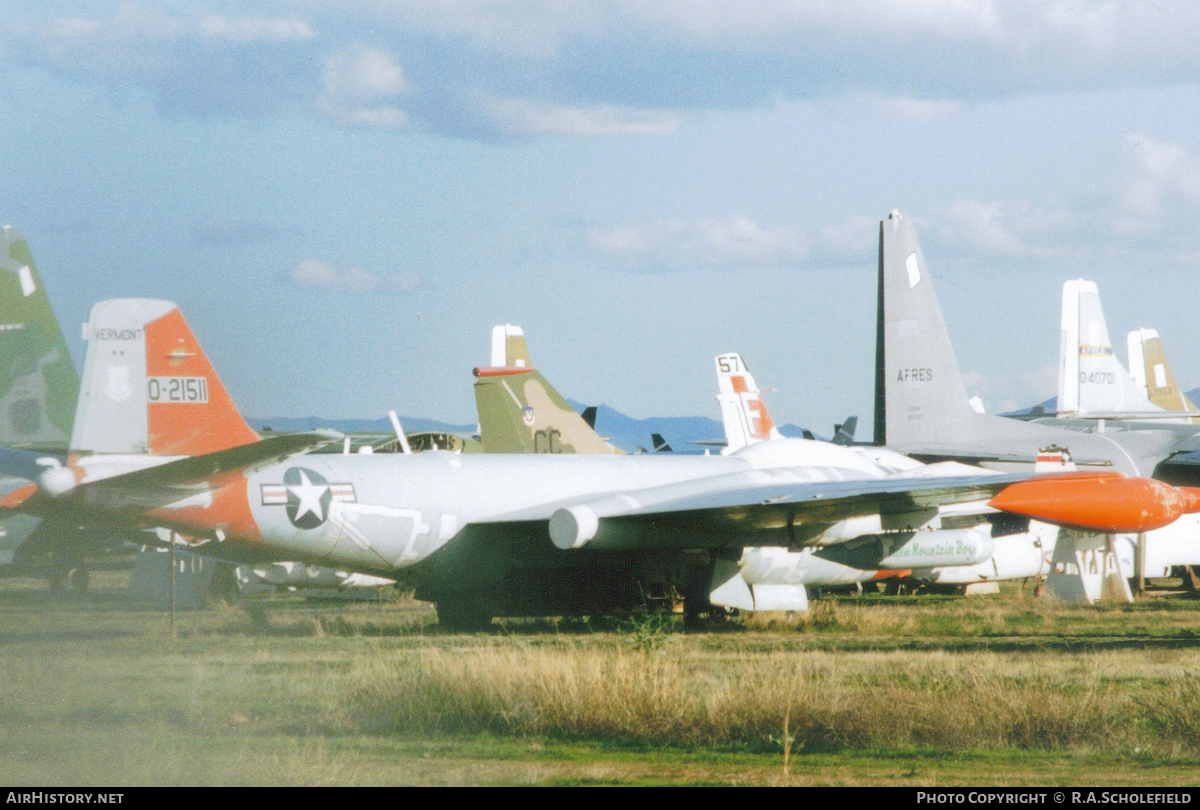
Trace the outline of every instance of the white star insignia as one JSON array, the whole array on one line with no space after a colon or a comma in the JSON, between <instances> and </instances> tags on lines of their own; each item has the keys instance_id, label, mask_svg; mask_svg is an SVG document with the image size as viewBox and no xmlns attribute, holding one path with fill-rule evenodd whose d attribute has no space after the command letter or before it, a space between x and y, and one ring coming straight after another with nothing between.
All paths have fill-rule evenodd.
<instances>
[{"instance_id":1,"label":"white star insignia","mask_svg":"<svg viewBox=\"0 0 1200 810\"><path fill-rule=\"evenodd\" d=\"M294 486L290 486L286 488L300 500L294 520L298 520L306 514L312 513L322 522L325 518L321 502L321 498L328 487L323 485L314 485L308 478L302 469L299 473L302 484Z\"/></svg>"}]
</instances>

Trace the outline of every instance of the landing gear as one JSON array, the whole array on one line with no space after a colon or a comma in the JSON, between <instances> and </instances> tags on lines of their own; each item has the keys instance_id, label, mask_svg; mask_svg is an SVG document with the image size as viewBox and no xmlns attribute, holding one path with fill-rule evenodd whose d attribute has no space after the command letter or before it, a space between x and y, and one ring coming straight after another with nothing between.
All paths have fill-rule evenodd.
<instances>
[{"instance_id":1,"label":"landing gear","mask_svg":"<svg viewBox=\"0 0 1200 810\"><path fill-rule=\"evenodd\" d=\"M685 628L700 629L724 624L737 614L737 610L710 603L710 594L711 573L703 569L690 573L684 591L683 608Z\"/></svg>"},{"instance_id":2,"label":"landing gear","mask_svg":"<svg viewBox=\"0 0 1200 810\"><path fill-rule=\"evenodd\" d=\"M1180 566L1182 569L1181 575L1184 589L1191 595L1196 596L1200 591L1200 566Z\"/></svg>"},{"instance_id":3,"label":"landing gear","mask_svg":"<svg viewBox=\"0 0 1200 810\"><path fill-rule=\"evenodd\" d=\"M232 605L240 596L240 589L237 577L237 567L231 563L223 562L217 562L213 575L208 587L207 596L209 600L220 600Z\"/></svg>"},{"instance_id":4,"label":"landing gear","mask_svg":"<svg viewBox=\"0 0 1200 810\"><path fill-rule=\"evenodd\" d=\"M80 595L87 592L90 582L90 575L88 569L80 564L72 566L64 566L56 570L50 578L50 588L57 592Z\"/></svg>"},{"instance_id":5,"label":"landing gear","mask_svg":"<svg viewBox=\"0 0 1200 810\"><path fill-rule=\"evenodd\" d=\"M475 594L465 593L444 593L436 601L436 608L439 626L450 632L475 632L486 629L490 626L492 618L490 609L482 603Z\"/></svg>"}]
</instances>

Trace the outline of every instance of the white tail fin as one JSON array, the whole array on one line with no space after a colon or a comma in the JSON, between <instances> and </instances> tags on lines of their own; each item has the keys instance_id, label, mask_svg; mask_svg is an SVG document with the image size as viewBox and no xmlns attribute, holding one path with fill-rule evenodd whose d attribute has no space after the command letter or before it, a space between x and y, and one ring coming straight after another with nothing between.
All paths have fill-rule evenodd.
<instances>
[{"instance_id":1,"label":"white tail fin","mask_svg":"<svg viewBox=\"0 0 1200 810\"><path fill-rule=\"evenodd\" d=\"M201 455L258 441L258 437L242 418L176 306L172 302L146 299L115 299L95 304L83 332L88 345L70 449L82 453L147 453L155 455Z\"/></svg>"},{"instance_id":2,"label":"white tail fin","mask_svg":"<svg viewBox=\"0 0 1200 810\"><path fill-rule=\"evenodd\" d=\"M753 377L739 354L729 353L715 357L719 391L717 398L721 408L727 446L721 453L731 453L747 445L770 439L782 438L772 420Z\"/></svg>"},{"instance_id":3,"label":"white tail fin","mask_svg":"<svg viewBox=\"0 0 1200 810\"><path fill-rule=\"evenodd\" d=\"M1119 414L1123 412L1143 414L1161 409L1150 401L1144 392L1120 363L1113 352L1096 284L1090 281L1081 279L1067 281L1063 286L1058 404L1059 414Z\"/></svg>"},{"instance_id":4,"label":"white tail fin","mask_svg":"<svg viewBox=\"0 0 1200 810\"><path fill-rule=\"evenodd\" d=\"M510 324L493 326L491 348L491 367L531 368L532 364L521 327Z\"/></svg>"}]
</instances>

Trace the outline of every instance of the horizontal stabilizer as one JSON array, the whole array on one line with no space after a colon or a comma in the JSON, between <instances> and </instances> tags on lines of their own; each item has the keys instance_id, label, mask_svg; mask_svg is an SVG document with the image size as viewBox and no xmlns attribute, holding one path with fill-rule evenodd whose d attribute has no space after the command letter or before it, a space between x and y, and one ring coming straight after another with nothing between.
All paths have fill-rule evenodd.
<instances>
[{"instance_id":1,"label":"horizontal stabilizer","mask_svg":"<svg viewBox=\"0 0 1200 810\"><path fill-rule=\"evenodd\" d=\"M150 467L74 485L60 485L61 477L49 478L50 474L75 473L75 469L52 470L38 477L39 488L43 490L43 497L32 500L24 511L49 517L64 516L77 507L114 511L132 508L147 510L169 505L188 497L216 490L251 472L280 462L288 458L341 440L343 435L335 431L321 430L307 433L275 435L260 441L199 456L186 457Z\"/></svg>"},{"instance_id":2,"label":"horizontal stabilizer","mask_svg":"<svg viewBox=\"0 0 1200 810\"><path fill-rule=\"evenodd\" d=\"M1081 419L1137 421L1164 421L1169 418L1186 417L1200 417L1200 411L1190 411L1168 412L1160 409L1155 411L1088 411L1069 414L1071 418Z\"/></svg>"},{"instance_id":3,"label":"horizontal stabilizer","mask_svg":"<svg viewBox=\"0 0 1200 810\"><path fill-rule=\"evenodd\" d=\"M0 447L0 475L34 481L49 468L65 465L68 458L64 455L57 455L39 451L4 447Z\"/></svg>"}]
</instances>

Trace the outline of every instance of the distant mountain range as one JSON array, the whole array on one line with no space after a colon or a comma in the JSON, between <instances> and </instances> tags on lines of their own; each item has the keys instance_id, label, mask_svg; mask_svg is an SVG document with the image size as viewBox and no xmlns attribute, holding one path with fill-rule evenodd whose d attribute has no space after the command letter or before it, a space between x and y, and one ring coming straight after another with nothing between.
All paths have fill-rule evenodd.
<instances>
[{"instance_id":1,"label":"distant mountain range","mask_svg":"<svg viewBox=\"0 0 1200 810\"><path fill-rule=\"evenodd\" d=\"M722 440L724 435L722 423L716 419L701 416L685 417L652 417L641 419L628 416L606 405L597 406L596 431L627 453L651 446L651 433L660 433L677 452L702 452L701 448L690 442ZM299 432L325 428L347 433L392 433L390 419L341 419L317 417L248 417L247 421L256 431ZM402 416L400 420L405 432L431 431L473 434L478 430L476 424L453 424L420 417ZM778 427L783 436L801 437L804 429L793 424ZM568 402L581 413L585 405L574 401Z\"/></svg>"},{"instance_id":2,"label":"distant mountain range","mask_svg":"<svg viewBox=\"0 0 1200 810\"><path fill-rule=\"evenodd\" d=\"M597 407L596 431L627 452L651 447L651 433L660 433L676 452L702 452L702 447L691 442L721 441L724 435L722 423L716 419L702 416L633 418L604 404ZM260 432L267 428L281 432L296 432L327 428L347 433L392 433L390 419L342 419L315 417L247 417L249 425ZM421 417L403 416L400 422L407 433L427 431L472 434L477 432L477 424L454 424ZM1051 415L1057 410L1057 397L1052 397L1040 403L1001 415L1019 417L1039 411ZM778 427L783 436L802 437L804 428L791 423ZM1200 387L1185 393L1194 402L1200 402ZM586 406L573 400L568 400L577 411L582 412ZM828 437L815 432L817 438L824 439ZM864 434L859 440L870 440ZM869 428L869 417L864 424Z\"/></svg>"}]
</instances>

